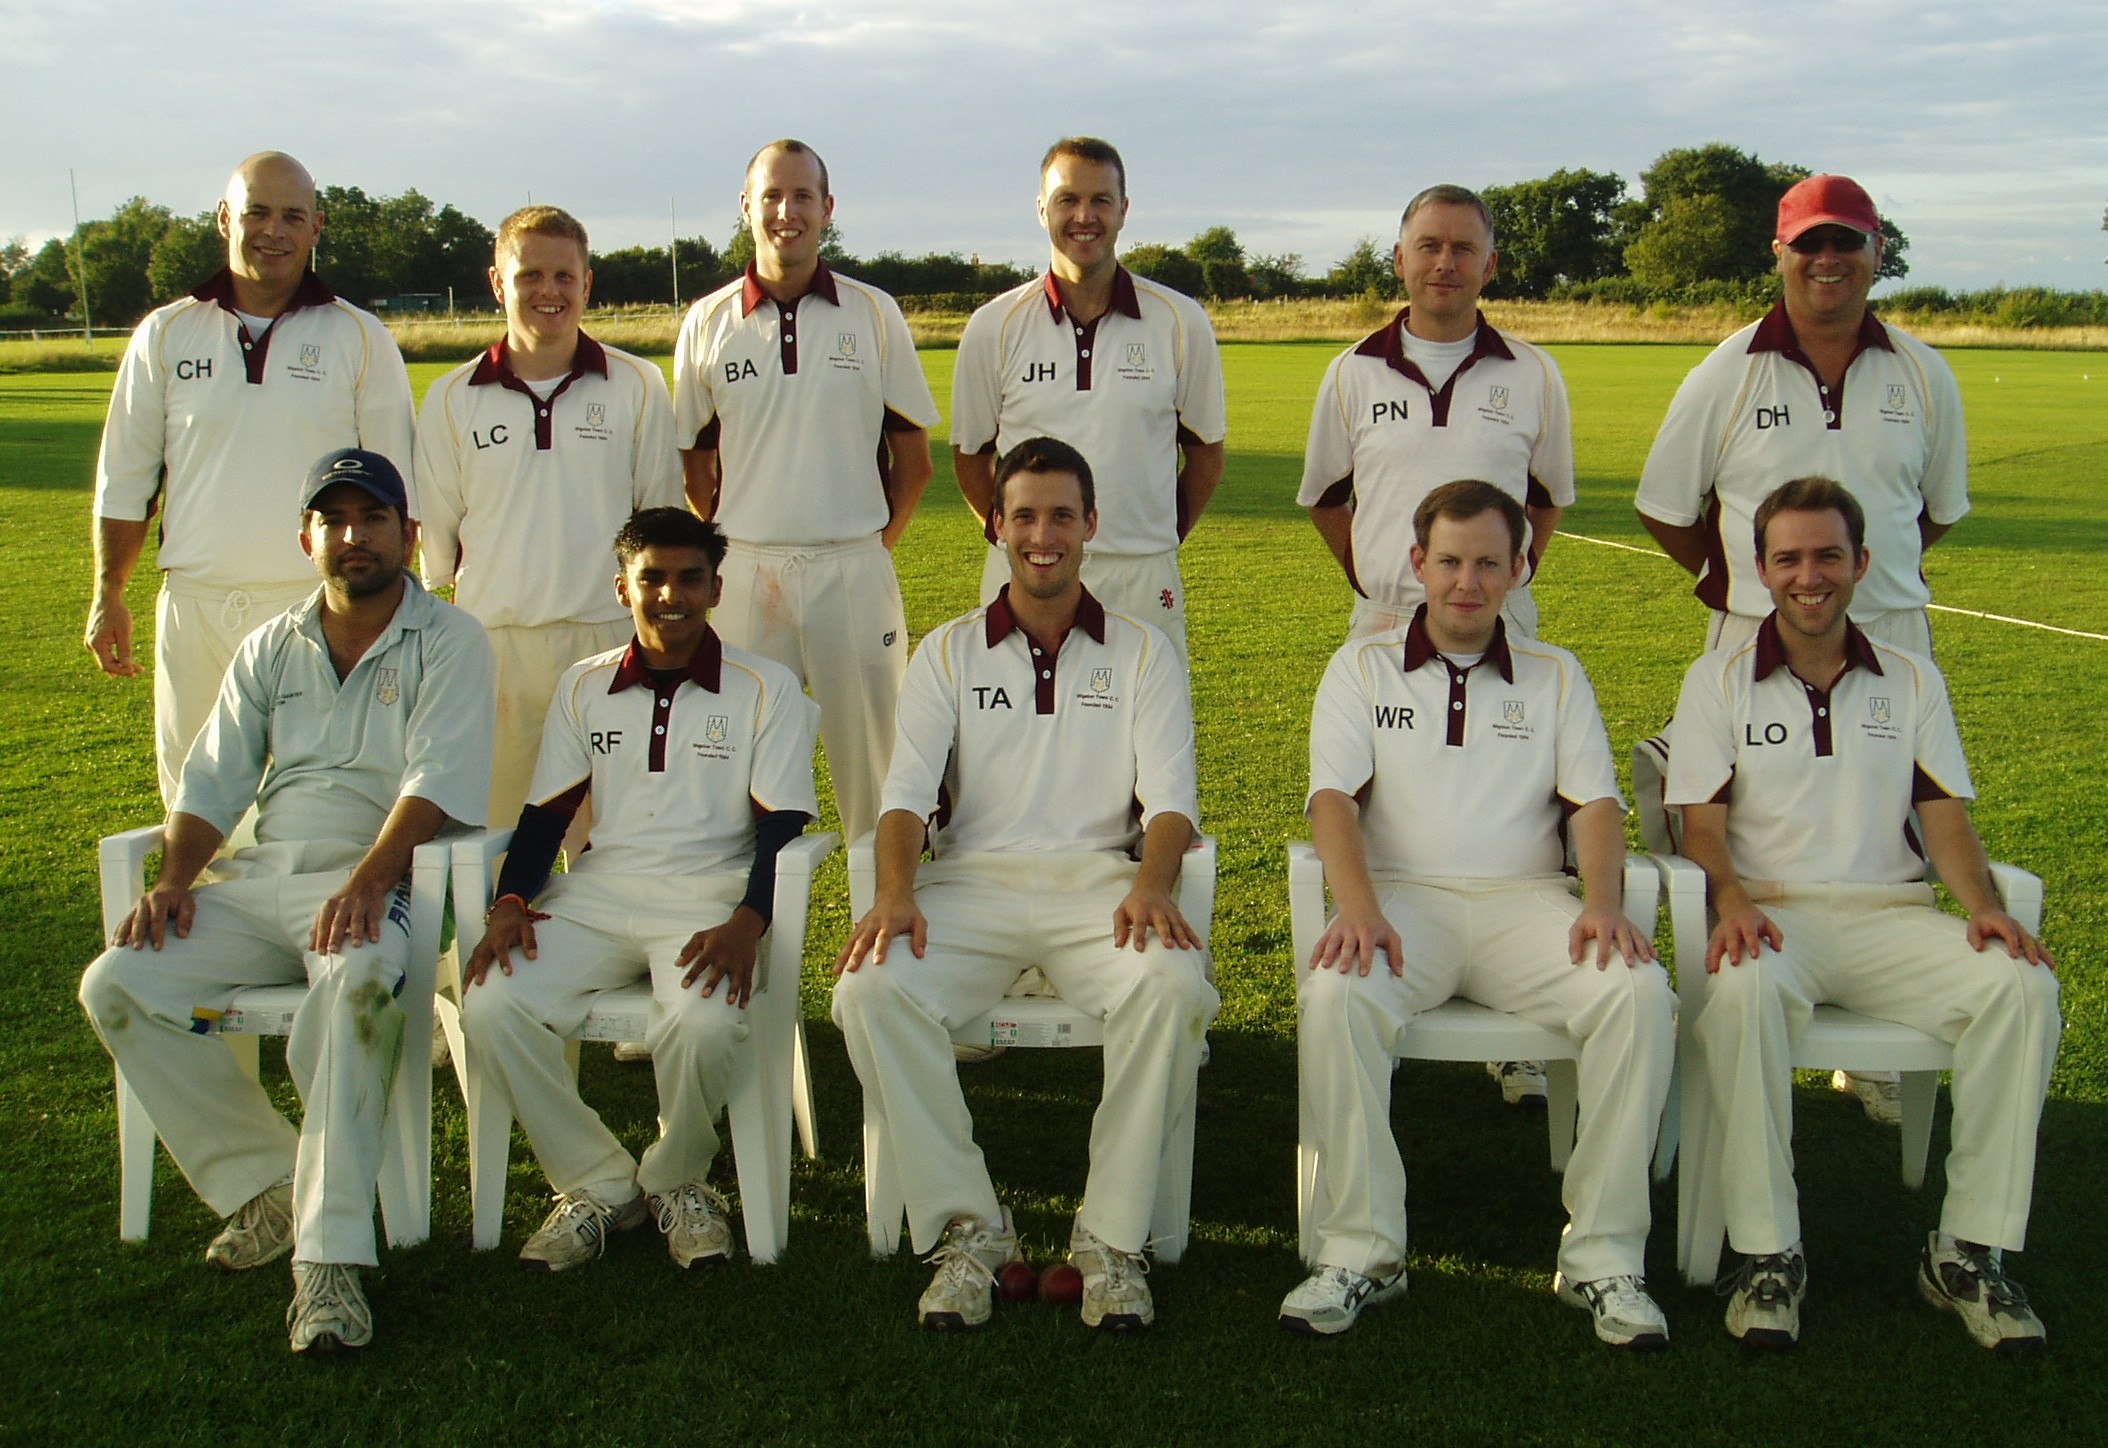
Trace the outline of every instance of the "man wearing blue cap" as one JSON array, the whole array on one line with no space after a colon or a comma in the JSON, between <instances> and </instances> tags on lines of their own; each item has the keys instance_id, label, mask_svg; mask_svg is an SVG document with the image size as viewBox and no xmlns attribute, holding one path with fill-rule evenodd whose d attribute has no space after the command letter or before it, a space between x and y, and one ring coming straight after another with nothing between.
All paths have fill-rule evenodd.
<instances>
[{"instance_id":1,"label":"man wearing blue cap","mask_svg":"<svg viewBox=\"0 0 2108 1448\"><path fill-rule=\"evenodd\" d=\"M357 1268L377 1264L373 1215L385 1104L404 1024L393 1000L406 974L410 856L445 824L486 822L495 678L489 642L476 620L427 594L404 566L417 541L400 472L381 454L344 448L326 455L309 471L298 543L322 577L316 593L248 635L228 669L215 709L188 755L168 819L160 876L85 975L79 996L91 1022L194 1187L229 1222L206 1251L207 1264L228 1272L258 1267L292 1251L296 1292L288 1320L293 1351L363 1346L372 1334ZM297 1132L210 1033L212 1024L242 988L304 981L310 986L287 1043L287 1060L306 1109ZM257 806L256 842L219 863L214 884L195 882L250 804Z\"/></svg>"}]
</instances>

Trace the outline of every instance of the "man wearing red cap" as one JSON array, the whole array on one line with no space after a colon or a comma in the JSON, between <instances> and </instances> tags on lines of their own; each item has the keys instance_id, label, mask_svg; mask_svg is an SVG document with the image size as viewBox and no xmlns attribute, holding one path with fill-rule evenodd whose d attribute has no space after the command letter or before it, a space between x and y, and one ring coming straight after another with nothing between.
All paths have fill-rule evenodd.
<instances>
[{"instance_id":1,"label":"man wearing red cap","mask_svg":"<svg viewBox=\"0 0 2108 1448\"><path fill-rule=\"evenodd\" d=\"M1931 347L1873 317L1867 299L1883 257L1880 221L1868 192L1847 177L1816 174L1792 186L1780 200L1774 248L1784 296L1763 319L1731 336L1689 374L1671 404L1643 471L1636 502L1642 522L1669 555L1697 578L1696 595L1714 611L1705 646L1713 650L1748 642L1773 606L1747 547L1757 506L1775 488L1794 477L1825 476L1841 481L1865 509L1870 564L1852 605L1851 620L1869 636L1921 655L1932 653L1922 553L1969 510L1964 416L1954 373ZM1835 1084L1858 1095L1870 1118L1900 1125L1900 1089L1894 1078L1839 1074Z\"/></svg>"}]
</instances>

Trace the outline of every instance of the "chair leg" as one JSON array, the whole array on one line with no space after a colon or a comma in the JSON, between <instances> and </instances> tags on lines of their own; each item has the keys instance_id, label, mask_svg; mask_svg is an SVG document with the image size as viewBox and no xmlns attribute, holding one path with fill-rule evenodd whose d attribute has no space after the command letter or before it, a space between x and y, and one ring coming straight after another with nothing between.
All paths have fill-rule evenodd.
<instances>
[{"instance_id":1,"label":"chair leg","mask_svg":"<svg viewBox=\"0 0 2108 1448\"><path fill-rule=\"evenodd\" d=\"M120 1230L123 1241L145 1241L150 1231L154 1179L156 1132L142 1103L119 1070L114 1077L120 1154Z\"/></svg>"},{"instance_id":2,"label":"chair leg","mask_svg":"<svg viewBox=\"0 0 2108 1448\"><path fill-rule=\"evenodd\" d=\"M1923 1187L1927 1166L1939 1077L1938 1071L1901 1072L1902 1150L1902 1178L1905 1185L1914 1190Z\"/></svg>"},{"instance_id":3,"label":"chair leg","mask_svg":"<svg viewBox=\"0 0 2108 1448\"><path fill-rule=\"evenodd\" d=\"M868 1241L873 1258L889 1258L897 1250L905 1215L904 1195L897 1179L882 1115L866 1092L863 1132Z\"/></svg>"},{"instance_id":4,"label":"chair leg","mask_svg":"<svg viewBox=\"0 0 2108 1448\"><path fill-rule=\"evenodd\" d=\"M1652 1172L1655 1183L1666 1182L1676 1162L1681 1142L1681 1075L1683 1068L1681 1052L1672 1059L1671 1076L1660 1122Z\"/></svg>"},{"instance_id":5,"label":"chair leg","mask_svg":"<svg viewBox=\"0 0 2108 1448\"><path fill-rule=\"evenodd\" d=\"M1153 1210L1151 1233L1157 1260L1172 1265L1180 1261L1189 1242L1195 1118L1195 1098L1189 1097L1186 1106L1168 1130L1160 1159L1157 1198Z\"/></svg>"},{"instance_id":6,"label":"chair leg","mask_svg":"<svg viewBox=\"0 0 2108 1448\"><path fill-rule=\"evenodd\" d=\"M1569 1057L1562 1059L1551 1059L1546 1062L1547 1084L1547 1126L1549 1138L1551 1167L1554 1172L1563 1174L1573 1151L1578 1114L1578 1061Z\"/></svg>"},{"instance_id":7,"label":"chair leg","mask_svg":"<svg viewBox=\"0 0 2108 1448\"><path fill-rule=\"evenodd\" d=\"M429 1239L431 1215L431 1070L429 1058L430 1018L422 1013L422 1031L414 1020L408 1024L383 1126L383 1151L378 1185L386 1237L392 1247L412 1246Z\"/></svg>"},{"instance_id":8,"label":"chair leg","mask_svg":"<svg viewBox=\"0 0 2108 1448\"><path fill-rule=\"evenodd\" d=\"M727 1112L738 1178L749 1258L756 1264L772 1263L779 1257L787 1239L792 1120L792 1062L775 1037L760 1018L767 1004L758 1000L749 1017L752 1035L736 1052Z\"/></svg>"},{"instance_id":9,"label":"chair leg","mask_svg":"<svg viewBox=\"0 0 2108 1448\"><path fill-rule=\"evenodd\" d=\"M472 1250L483 1251L497 1247L501 1238L511 1139L512 1117L509 1102L504 1101L472 1055L456 1057L463 1084L467 1128L472 1219Z\"/></svg>"},{"instance_id":10,"label":"chair leg","mask_svg":"<svg viewBox=\"0 0 2108 1448\"><path fill-rule=\"evenodd\" d=\"M1316 1267L1319 1244L1319 1224L1330 1203L1324 1188L1320 1169L1321 1159L1314 1116L1306 1096L1299 1092L1299 1129L1296 1170L1299 1240L1299 1250L1305 1264Z\"/></svg>"},{"instance_id":11,"label":"chair leg","mask_svg":"<svg viewBox=\"0 0 2108 1448\"><path fill-rule=\"evenodd\" d=\"M809 1159L818 1159L820 1154L817 1135L816 1107L805 1024L802 1017L796 1022L793 1043L793 1065L791 1105L803 1154Z\"/></svg>"},{"instance_id":12,"label":"chair leg","mask_svg":"<svg viewBox=\"0 0 2108 1448\"><path fill-rule=\"evenodd\" d=\"M1678 1265L1688 1285L1707 1286L1716 1279L1725 1236L1724 1203L1719 1183L1720 1149L1710 1098L1706 1089L1704 1063L1694 1042L1685 1041L1680 1107L1683 1140L1679 1154Z\"/></svg>"}]
</instances>

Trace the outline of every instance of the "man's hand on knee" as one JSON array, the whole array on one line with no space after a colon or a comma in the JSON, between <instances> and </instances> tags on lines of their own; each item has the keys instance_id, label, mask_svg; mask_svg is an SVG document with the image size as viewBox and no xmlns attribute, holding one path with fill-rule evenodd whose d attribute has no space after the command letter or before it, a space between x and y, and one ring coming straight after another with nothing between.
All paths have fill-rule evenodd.
<instances>
[{"instance_id":1,"label":"man's hand on knee","mask_svg":"<svg viewBox=\"0 0 2108 1448\"><path fill-rule=\"evenodd\" d=\"M311 947L318 955L338 954L348 944L353 950L380 940L382 924L387 915L389 898L393 888L391 883L369 884L355 872L343 888L329 898L319 909L311 938Z\"/></svg>"},{"instance_id":2,"label":"man's hand on knee","mask_svg":"<svg viewBox=\"0 0 2108 1448\"><path fill-rule=\"evenodd\" d=\"M880 899L858 923L836 960L835 969L837 975L858 970L867 958L874 964L882 964L893 941L904 936L909 940L912 953L918 960L926 954L928 922L910 895L906 900Z\"/></svg>"},{"instance_id":3,"label":"man's hand on knee","mask_svg":"<svg viewBox=\"0 0 2108 1448\"><path fill-rule=\"evenodd\" d=\"M726 983L726 1004L743 1008L750 999L758 942L767 927L756 912L742 904L722 925L694 933L677 958L674 967L684 972L680 983L684 989L702 977L701 997L712 997L720 983Z\"/></svg>"},{"instance_id":4,"label":"man's hand on knee","mask_svg":"<svg viewBox=\"0 0 2108 1448\"><path fill-rule=\"evenodd\" d=\"M1388 965L1391 975L1402 977L1404 970L1403 939L1380 911L1370 915L1358 915L1342 910L1332 921L1320 937L1309 964L1312 970L1337 969L1343 974L1368 975L1380 954Z\"/></svg>"},{"instance_id":5,"label":"man's hand on knee","mask_svg":"<svg viewBox=\"0 0 2108 1448\"><path fill-rule=\"evenodd\" d=\"M1979 952L1983 952L1994 938L2001 942L2010 958L2024 958L2032 965L2046 966L2054 970L2055 961L2042 942L2004 910L1982 910L1971 916L1968 924L1967 937L1972 948Z\"/></svg>"},{"instance_id":6,"label":"man's hand on knee","mask_svg":"<svg viewBox=\"0 0 2108 1448\"><path fill-rule=\"evenodd\" d=\"M534 921L549 918L533 911L514 895L501 898L491 909L484 935L462 967L464 988L480 984L494 963L507 977L513 973L510 952L518 949L529 961L538 958Z\"/></svg>"},{"instance_id":7,"label":"man's hand on knee","mask_svg":"<svg viewBox=\"0 0 2108 1448\"><path fill-rule=\"evenodd\" d=\"M1614 951L1629 968L1654 959L1655 953L1652 943L1621 911L1602 907L1588 907L1575 919L1570 931L1570 960L1577 965L1586 963L1588 944L1593 941L1596 947L1594 964L1599 971L1608 969Z\"/></svg>"},{"instance_id":8,"label":"man's hand on knee","mask_svg":"<svg viewBox=\"0 0 2108 1448\"><path fill-rule=\"evenodd\" d=\"M166 885L158 885L140 898L130 914L117 925L111 944L139 949L149 945L156 950L163 948L167 932L171 927L178 938L187 937L195 914L196 902L194 890Z\"/></svg>"},{"instance_id":9,"label":"man's hand on knee","mask_svg":"<svg viewBox=\"0 0 2108 1448\"><path fill-rule=\"evenodd\" d=\"M1783 948L1784 934L1775 923L1752 903L1745 902L1741 908L1723 911L1708 943L1705 968L1709 974L1718 972L1723 963L1738 966L1746 961L1754 962L1762 945L1767 944L1775 951Z\"/></svg>"},{"instance_id":10,"label":"man's hand on knee","mask_svg":"<svg viewBox=\"0 0 2108 1448\"><path fill-rule=\"evenodd\" d=\"M1152 929L1165 946L1182 949L1199 949L1202 944L1197 933L1185 918L1168 892L1146 888L1138 884L1116 908L1113 918L1113 940L1116 948L1124 948L1131 941L1136 952L1145 950L1148 937Z\"/></svg>"}]
</instances>

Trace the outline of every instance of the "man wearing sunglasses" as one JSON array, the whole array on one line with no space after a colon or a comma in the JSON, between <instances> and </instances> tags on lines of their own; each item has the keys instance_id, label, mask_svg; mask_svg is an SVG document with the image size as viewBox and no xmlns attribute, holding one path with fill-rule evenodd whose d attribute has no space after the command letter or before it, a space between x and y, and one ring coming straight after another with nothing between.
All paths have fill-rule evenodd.
<instances>
[{"instance_id":1,"label":"man wearing sunglasses","mask_svg":"<svg viewBox=\"0 0 2108 1448\"><path fill-rule=\"evenodd\" d=\"M1642 522L1670 556L1697 578L1696 595L1712 609L1708 650L1749 642L1773 606L1747 547L1758 503L1784 482L1804 475L1837 478L1863 506L1870 563L1851 607L1851 619L1867 636L1919 654L1932 654L1923 553L1969 510L1963 408L1953 372L1933 348L1873 317L1867 300L1883 256L1880 221L1868 192L1846 176L1813 175L1792 186L1780 200L1774 247L1783 298L1762 320L1732 335L1690 373L1673 400L1646 463L1636 501ZM1894 1077L1838 1073L1836 1087L1858 1095L1869 1118L1900 1126L1900 1086ZM1644 799L1654 784L1642 776L1634 786Z\"/></svg>"}]
</instances>

